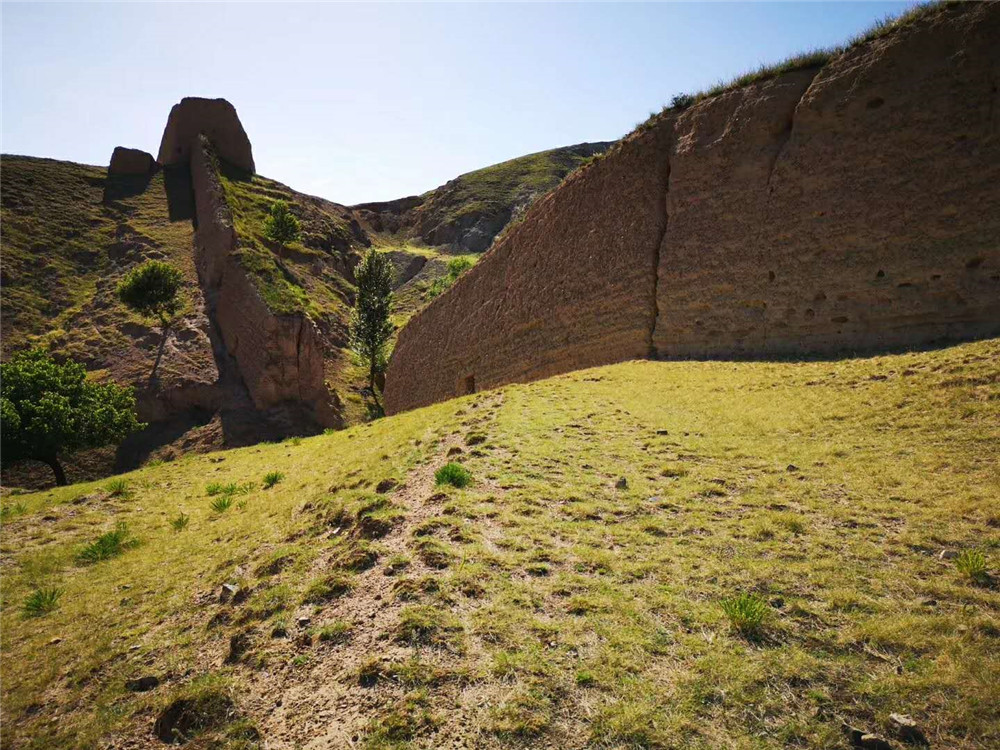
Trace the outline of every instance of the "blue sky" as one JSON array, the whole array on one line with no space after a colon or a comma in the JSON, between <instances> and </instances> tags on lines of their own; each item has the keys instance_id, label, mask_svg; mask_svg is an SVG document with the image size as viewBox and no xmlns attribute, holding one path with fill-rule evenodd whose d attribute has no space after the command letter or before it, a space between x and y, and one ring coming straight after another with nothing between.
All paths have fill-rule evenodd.
<instances>
[{"instance_id":1,"label":"blue sky","mask_svg":"<svg viewBox=\"0 0 1000 750\"><path fill-rule=\"evenodd\" d=\"M882 17L904 11L911 3L484 4L2 4L2 151L106 165L115 145L141 147L155 155L170 106L185 95L224 97L234 103L252 142L258 171L300 190L344 203L395 198L426 191L461 173L516 156L561 145L618 138L677 93L690 92L799 51L839 43Z\"/></svg>"}]
</instances>

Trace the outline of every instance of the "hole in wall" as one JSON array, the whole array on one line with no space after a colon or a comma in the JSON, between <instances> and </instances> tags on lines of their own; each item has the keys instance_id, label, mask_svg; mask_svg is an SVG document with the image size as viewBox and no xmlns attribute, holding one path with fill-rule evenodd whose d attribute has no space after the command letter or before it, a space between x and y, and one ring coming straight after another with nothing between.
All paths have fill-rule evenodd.
<instances>
[{"instance_id":1,"label":"hole in wall","mask_svg":"<svg viewBox=\"0 0 1000 750\"><path fill-rule=\"evenodd\" d=\"M984 257L975 257L967 261L965 268L970 269L975 269L981 266L984 261Z\"/></svg>"},{"instance_id":2,"label":"hole in wall","mask_svg":"<svg viewBox=\"0 0 1000 750\"><path fill-rule=\"evenodd\" d=\"M871 110L877 109L884 105L885 101L882 97L875 97L867 102L866 107Z\"/></svg>"},{"instance_id":3,"label":"hole in wall","mask_svg":"<svg viewBox=\"0 0 1000 750\"><path fill-rule=\"evenodd\" d=\"M884 278L885 274L884 270L879 269L876 275L877 278Z\"/></svg>"},{"instance_id":4,"label":"hole in wall","mask_svg":"<svg viewBox=\"0 0 1000 750\"><path fill-rule=\"evenodd\" d=\"M807 309L804 314L807 319L809 319L813 318L815 314L813 310L811 309Z\"/></svg>"},{"instance_id":5,"label":"hole in wall","mask_svg":"<svg viewBox=\"0 0 1000 750\"><path fill-rule=\"evenodd\" d=\"M472 394L476 392L476 385L474 373L469 375L464 378L464 395Z\"/></svg>"},{"instance_id":6,"label":"hole in wall","mask_svg":"<svg viewBox=\"0 0 1000 750\"><path fill-rule=\"evenodd\" d=\"M941 274L933 274L931 277L932 280L940 280L941 278Z\"/></svg>"},{"instance_id":7,"label":"hole in wall","mask_svg":"<svg viewBox=\"0 0 1000 750\"><path fill-rule=\"evenodd\" d=\"M914 284L910 282L904 282L897 285L898 288L910 288L914 286Z\"/></svg>"},{"instance_id":8,"label":"hole in wall","mask_svg":"<svg viewBox=\"0 0 1000 750\"><path fill-rule=\"evenodd\" d=\"M848 322L848 316L836 316L830 320L835 323L842 324Z\"/></svg>"},{"instance_id":9,"label":"hole in wall","mask_svg":"<svg viewBox=\"0 0 1000 750\"><path fill-rule=\"evenodd\" d=\"M817 302L822 302L826 300L827 298L824 292L818 292L814 297L814 301Z\"/></svg>"},{"instance_id":10,"label":"hole in wall","mask_svg":"<svg viewBox=\"0 0 1000 750\"><path fill-rule=\"evenodd\" d=\"M768 274L769 281L774 281L775 279L775 274L773 271L769 271Z\"/></svg>"}]
</instances>

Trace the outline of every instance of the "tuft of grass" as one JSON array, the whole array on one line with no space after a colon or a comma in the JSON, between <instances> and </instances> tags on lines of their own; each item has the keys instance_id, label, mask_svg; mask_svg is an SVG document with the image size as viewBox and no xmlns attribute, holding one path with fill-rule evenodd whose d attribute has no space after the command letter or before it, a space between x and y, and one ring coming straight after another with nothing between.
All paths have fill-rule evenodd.
<instances>
[{"instance_id":1,"label":"tuft of grass","mask_svg":"<svg viewBox=\"0 0 1000 750\"><path fill-rule=\"evenodd\" d=\"M77 561L81 564L92 564L119 556L124 552L138 545L138 540L132 536L125 522L119 522L112 531L107 532L91 543L85 546L77 555Z\"/></svg>"},{"instance_id":2,"label":"tuft of grass","mask_svg":"<svg viewBox=\"0 0 1000 750\"><path fill-rule=\"evenodd\" d=\"M764 600L755 594L743 592L736 596L721 600L720 606L734 628L744 635L751 636L759 634L767 613L768 605Z\"/></svg>"},{"instance_id":3,"label":"tuft of grass","mask_svg":"<svg viewBox=\"0 0 1000 750\"><path fill-rule=\"evenodd\" d=\"M223 494L218 496L211 502L210 506L213 511L220 514L226 512L234 503L234 497L230 494Z\"/></svg>"},{"instance_id":4,"label":"tuft of grass","mask_svg":"<svg viewBox=\"0 0 1000 750\"><path fill-rule=\"evenodd\" d=\"M27 618L43 616L57 609L59 600L64 592L63 589L55 587L41 587L34 590L27 596L22 605L22 615Z\"/></svg>"},{"instance_id":5,"label":"tuft of grass","mask_svg":"<svg viewBox=\"0 0 1000 750\"><path fill-rule=\"evenodd\" d=\"M284 473L279 471L270 471L263 477L263 485L264 489L270 489L284 479L285 477Z\"/></svg>"},{"instance_id":6,"label":"tuft of grass","mask_svg":"<svg viewBox=\"0 0 1000 750\"><path fill-rule=\"evenodd\" d=\"M461 625L453 616L437 607L428 605L411 605L400 612L398 624L395 631L395 639L397 643L408 645L422 645L441 648L458 652L461 648L463 629Z\"/></svg>"},{"instance_id":7,"label":"tuft of grass","mask_svg":"<svg viewBox=\"0 0 1000 750\"><path fill-rule=\"evenodd\" d=\"M955 559L955 564L958 571L972 580L978 582L986 579L988 569L986 556L981 550L975 549L965 549Z\"/></svg>"},{"instance_id":8,"label":"tuft of grass","mask_svg":"<svg viewBox=\"0 0 1000 750\"><path fill-rule=\"evenodd\" d=\"M123 478L117 478L109 481L105 486L105 490L109 497L121 497L125 498L131 496L132 491L128 481Z\"/></svg>"},{"instance_id":9,"label":"tuft of grass","mask_svg":"<svg viewBox=\"0 0 1000 750\"><path fill-rule=\"evenodd\" d=\"M0 509L0 521L5 521L17 516L25 514L27 511L26 505L19 501L12 504L4 504Z\"/></svg>"},{"instance_id":10,"label":"tuft of grass","mask_svg":"<svg viewBox=\"0 0 1000 750\"><path fill-rule=\"evenodd\" d=\"M363 747L369 750L377 750L409 746L410 742L419 736L428 732L438 725L439 719L430 711L430 705L426 691L418 690L407 694L390 708L372 717L367 728Z\"/></svg>"},{"instance_id":11,"label":"tuft of grass","mask_svg":"<svg viewBox=\"0 0 1000 750\"><path fill-rule=\"evenodd\" d=\"M331 600L345 595L351 591L353 584L345 575L331 575L313 581L307 588L302 601L308 604L322 604Z\"/></svg>"},{"instance_id":12,"label":"tuft of grass","mask_svg":"<svg viewBox=\"0 0 1000 750\"><path fill-rule=\"evenodd\" d=\"M186 528L190 521L190 517L182 512L176 517L171 519L170 524L174 531L179 532Z\"/></svg>"},{"instance_id":13,"label":"tuft of grass","mask_svg":"<svg viewBox=\"0 0 1000 750\"><path fill-rule=\"evenodd\" d=\"M317 634L318 640L322 642L343 643L349 639L353 629L350 623L342 620L338 620L320 628Z\"/></svg>"},{"instance_id":14,"label":"tuft of grass","mask_svg":"<svg viewBox=\"0 0 1000 750\"><path fill-rule=\"evenodd\" d=\"M234 482L226 483L214 482L207 485L205 491L207 496L211 497L224 496L243 495L251 493L256 487L255 482L248 482L240 484Z\"/></svg>"},{"instance_id":15,"label":"tuft of grass","mask_svg":"<svg viewBox=\"0 0 1000 750\"><path fill-rule=\"evenodd\" d=\"M454 462L449 462L438 469L435 473L435 481L436 485L442 485L447 484L459 488L463 488L470 484L472 480L472 475L465 467L458 463Z\"/></svg>"}]
</instances>

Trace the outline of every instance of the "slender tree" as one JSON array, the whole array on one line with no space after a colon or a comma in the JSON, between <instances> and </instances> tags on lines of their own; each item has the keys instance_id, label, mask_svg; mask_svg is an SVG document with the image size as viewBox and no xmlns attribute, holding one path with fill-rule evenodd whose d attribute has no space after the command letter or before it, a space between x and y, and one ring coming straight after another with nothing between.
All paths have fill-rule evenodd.
<instances>
[{"instance_id":1,"label":"slender tree","mask_svg":"<svg viewBox=\"0 0 1000 750\"><path fill-rule=\"evenodd\" d=\"M117 289L119 298L127 307L146 317L155 317L160 321L162 332L160 344L150 378L154 378L162 355L171 324L180 307L181 302L179 293L183 278L181 271L167 263L153 260L145 263L130 271L119 284Z\"/></svg>"},{"instance_id":2,"label":"slender tree","mask_svg":"<svg viewBox=\"0 0 1000 750\"><path fill-rule=\"evenodd\" d=\"M100 384L87 381L85 367L71 360L60 365L41 349L18 352L6 363L0 364L0 416L2 423L0 434L0 460L4 466L23 460L36 460L46 463L53 471L57 485L66 485L66 476L58 456L66 453L118 443L132 432L145 426L136 420L134 389L112 383Z\"/></svg>"},{"instance_id":3,"label":"slender tree","mask_svg":"<svg viewBox=\"0 0 1000 750\"><path fill-rule=\"evenodd\" d=\"M350 323L351 347L368 370L370 388L377 408L382 414L383 408L378 396L376 385L377 376L384 373L387 365L390 341L395 328L391 320L393 267L387 255L377 252L374 248L369 250L355 270L357 286L357 295Z\"/></svg>"}]
</instances>

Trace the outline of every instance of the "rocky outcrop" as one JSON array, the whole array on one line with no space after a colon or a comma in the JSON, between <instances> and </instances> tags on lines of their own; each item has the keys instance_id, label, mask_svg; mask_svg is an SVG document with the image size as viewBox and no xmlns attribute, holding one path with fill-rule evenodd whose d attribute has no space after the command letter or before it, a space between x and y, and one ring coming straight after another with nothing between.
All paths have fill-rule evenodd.
<instances>
[{"instance_id":1,"label":"rocky outcrop","mask_svg":"<svg viewBox=\"0 0 1000 750\"><path fill-rule=\"evenodd\" d=\"M225 99L210 99L195 97L186 97L171 109L161 142L157 161L162 165L187 164L197 150L199 135L205 135L212 143L217 154L228 162L251 173L255 171L251 145L234 107Z\"/></svg>"},{"instance_id":2,"label":"rocky outcrop","mask_svg":"<svg viewBox=\"0 0 1000 750\"><path fill-rule=\"evenodd\" d=\"M318 423L324 426L341 426L324 382L324 360L317 330L311 320L303 314L276 315L271 312L248 274L239 261L239 242L220 182L211 143L201 135L191 157L191 172L196 202L197 228L195 239L195 260L210 309L222 336L228 355L235 359L241 376L257 409L265 410L291 402L302 402L310 407Z\"/></svg>"},{"instance_id":3,"label":"rocky outcrop","mask_svg":"<svg viewBox=\"0 0 1000 750\"><path fill-rule=\"evenodd\" d=\"M385 399L391 413L479 389L632 358L812 356L913 346L1000 333L1000 68L994 51L1000 46L1000 3L943 5L898 28L846 49L820 68L794 71L705 99L684 110L665 112L533 206L475 267L403 329L390 364Z\"/></svg>"},{"instance_id":4,"label":"rocky outcrop","mask_svg":"<svg viewBox=\"0 0 1000 750\"><path fill-rule=\"evenodd\" d=\"M109 174L132 175L149 175L155 170L156 163L151 154L142 150L118 146L114 149L108 170Z\"/></svg>"}]
</instances>

